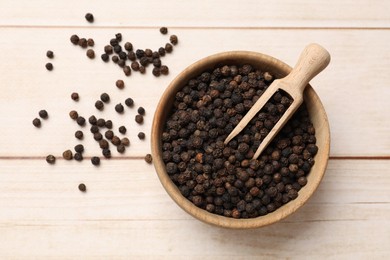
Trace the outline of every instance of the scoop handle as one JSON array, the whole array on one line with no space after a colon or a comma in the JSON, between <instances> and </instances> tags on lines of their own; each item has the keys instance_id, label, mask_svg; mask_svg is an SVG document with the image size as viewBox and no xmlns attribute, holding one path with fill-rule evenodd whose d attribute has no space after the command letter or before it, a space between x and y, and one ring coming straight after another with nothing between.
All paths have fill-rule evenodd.
<instances>
[{"instance_id":1,"label":"scoop handle","mask_svg":"<svg viewBox=\"0 0 390 260\"><path fill-rule=\"evenodd\" d=\"M294 84L294 89L303 93L304 89L310 80L326 68L330 61L330 55L328 51L324 48L318 44L312 43L305 47L301 54L297 63L289 75L284 79L288 80Z\"/></svg>"}]
</instances>

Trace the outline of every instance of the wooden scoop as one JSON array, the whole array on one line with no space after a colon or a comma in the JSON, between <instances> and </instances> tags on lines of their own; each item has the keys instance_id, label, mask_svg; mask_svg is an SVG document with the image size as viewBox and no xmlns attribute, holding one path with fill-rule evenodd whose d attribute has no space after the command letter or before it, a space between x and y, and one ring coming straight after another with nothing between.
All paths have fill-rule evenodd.
<instances>
[{"instance_id":1,"label":"wooden scoop","mask_svg":"<svg viewBox=\"0 0 390 260\"><path fill-rule=\"evenodd\" d=\"M267 102L278 90L282 90L289 94L294 99L292 103L261 143L253 157L253 159L257 159L262 152L279 132L303 102L303 92L309 81L327 67L330 61L330 54L320 45L313 43L307 46L303 51L296 65L291 72L291 73L284 78L275 80L242 119L229 135L224 142L226 144L244 129L245 127L250 121L261 109Z\"/></svg>"}]
</instances>

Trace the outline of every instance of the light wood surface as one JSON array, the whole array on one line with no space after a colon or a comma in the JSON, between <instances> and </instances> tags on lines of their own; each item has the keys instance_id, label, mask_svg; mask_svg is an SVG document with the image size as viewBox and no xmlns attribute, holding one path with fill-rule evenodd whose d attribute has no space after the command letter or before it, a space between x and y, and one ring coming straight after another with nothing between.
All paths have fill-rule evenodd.
<instances>
[{"instance_id":1,"label":"light wood surface","mask_svg":"<svg viewBox=\"0 0 390 260\"><path fill-rule=\"evenodd\" d=\"M175 258L198 259L303 259L388 259L390 254L390 137L389 99L390 93L390 26L389 1L348 0L342 1L172 1L45 1L0 1L0 91L0 112L2 123L0 134L0 233L0 259L170 259ZM199 222L180 209L165 192L152 166L140 158L150 151L150 132L153 114L160 96L171 81L183 68L204 57L218 52L236 50L256 51L273 56L293 66L302 48L310 42L319 42L332 54L332 65L311 82L322 101L327 112L331 128L331 157L325 177L312 199L297 212L280 223L256 230L246 231L220 229ZM113 102L101 114L127 126L132 145L125 155L102 161L101 167L95 168L88 162L78 163L59 160L55 166L48 166L43 158L49 153L59 154L77 144L72 134L78 128L66 115L72 108L86 115L95 111L93 104L103 90L111 95ZM169 26L169 32L179 36L179 45L163 60L170 68L170 75L156 79L150 75L135 74L128 78L115 66L86 58L84 51L70 44L69 37L74 33L95 39L97 53L118 32L139 47L158 48L169 39L158 32L159 26ZM114 102L121 102L129 96L146 109L145 123L141 126L134 124L135 109L126 111L125 116L118 116L113 110ZM39 130L30 123L41 108L46 108L50 115ZM97 153L98 149L90 135L83 142L88 157ZM44 55L49 48L55 52L53 72L46 71L44 65L48 60ZM122 77L127 85L122 92L115 88L115 81ZM93 25L84 20L85 12L92 12L97 19ZM80 103L74 103L69 97L74 90L80 93ZM85 195L76 189L80 182L86 183L88 191ZM141 129L148 135L144 141L137 140L136 135Z\"/></svg>"}]
</instances>

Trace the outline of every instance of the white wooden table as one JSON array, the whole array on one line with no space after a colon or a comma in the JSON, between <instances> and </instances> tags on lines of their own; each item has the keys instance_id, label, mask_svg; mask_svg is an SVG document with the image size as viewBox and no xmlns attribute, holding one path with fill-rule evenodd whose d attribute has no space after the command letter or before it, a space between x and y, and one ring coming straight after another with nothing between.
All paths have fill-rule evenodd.
<instances>
[{"instance_id":1,"label":"white wooden table","mask_svg":"<svg viewBox=\"0 0 390 260\"><path fill-rule=\"evenodd\" d=\"M284 258L389 259L390 255L390 40L390 2L385 0L251 1L102 1L43 1L13 1L1 0L0 5L0 124L0 259L34 258L39 259L133 259L151 258L172 259L270 259ZM279 223L261 229L236 231L217 228L199 222L182 211L169 197L160 184L153 167L141 159L150 149L150 129L154 111L161 95L171 80L184 68L195 61L213 53L230 50L251 50L268 54L293 65L304 46L311 42L318 42L327 48L333 57L330 66L312 82L328 113L332 133L331 156L325 178L315 194L305 206L292 216ZM65 149L71 148L78 143L73 135L78 128L67 115L72 108L84 115L96 114L127 126L132 145L125 155L102 161L100 168L93 167L88 160L81 162L58 160L55 166L48 165L43 158L51 152L59 157ZM130 40L136 47L156 49L169 40L157 30L166 25L171 33L178 35L179 43L172 54L162 59L170 68L170 76L154 78L150 71L145 76L135 73L127 79L113 63L105 64L99 59L89 60L82 49L71 44L69 38L71 34L95 38L95 51L100 55L103 47L115 33L121 32L125 41ZM135 109L129 110L121 117L114 112L113 105L130 96L146 109L145 124L139 127L134 122ZM97 113L93 105L103 91L111 94L112 102L103 112ZM86 137L82 142L86 148L85 156L93 156L100 151L86 128ZM30 124L41 108L49 111L49 119L44 121L40 130ZM55 51L54 70L50 73L43 67L48 60L45 55L48 49ZM125 79L126 88L120 91L114 86L118 78ZM95 22L89 25L83 17L88 11L94 14ZM72 102L69 94L76 90L81 96L79 103ZM77 186L83 181L89 190L85 194L78 191ZM136 136L140 130L147 134L146 140L140 141Z\"/></svg>"}]
</instances>

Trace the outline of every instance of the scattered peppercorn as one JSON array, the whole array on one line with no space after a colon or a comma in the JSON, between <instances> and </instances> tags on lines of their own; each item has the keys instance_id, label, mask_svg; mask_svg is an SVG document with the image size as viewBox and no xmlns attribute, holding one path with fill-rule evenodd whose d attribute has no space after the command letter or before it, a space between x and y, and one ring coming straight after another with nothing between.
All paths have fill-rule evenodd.
<instances>
[{"instance_id":1,"label":"scattered peppercorn","mask_svg":"<svg viewBox=\"0 0 390 260\"><path fill-rule=\"evenodd\" d=\"M123 144L125 146L129 146L130 144L130 140L126 137L125 137L121 139L121 144Z\"/></svg>"},{"instance_id":2,"label":"scattered peppercorn","mask_svg":"<svg viewBox=\"0 0 390 260\"><path fill-rule=\"evenodd\" d=\"M110 45L106 45L104 48L104 52L107 54L112 54L113 52L113 47Z\"/></svg>"},{"instance_id":3,"label":"scattered peppercorn","mask_svg":"<svg viewBox=\"0 0 390 260\"><path fill-rule=\"evenodd\" d=\"M99 147L102 149L107 149L109 146L109 144L107 140L103 139L99 141Z\"/></svg>"},{"instance_id":4,"label":"scattered peppercorn","mask_svg":"<svg viewBox=\"0 0 390 260\"><path fill-rule=\"evenodd\" d=\"M166 43L165 47L165 51L168 53L171 53L173 49L173 47L170 43Z\"/></svg>"},{"instance_id":5,"label":"scattered peppercorn","mask_svg":"<svg viewBox=\"0 0 390 260\"><path fill-rule=\"evenodd\" d=\"M115 136L113 136L113 138L111 139L112 145L113 143L116 147L117 146L121 144L121 141L119 137Z\"/></svg>"},{"instance_id":6,"label":"scattered peppercorn","mask_svg":"<svg viewBox=\"0 0 390 260\"><path fill-rule=\"evenodd\" d=\"M49 50L46 52L46 56L51 59L55 56L54 55L53 51Z\"/></svg>"},{"instance_id":7,"label":"scattered peppercorn","mask_svg":"<svg viewBox=\"0 0 390 260\"><path fill-rule=\"evenodd\" d=\"M138 134L138 138L142 140L145 139L145 133L143 132L139 132Z\"/></svg>"},{"instance_id":8,"label":"scattered peppercorn","mask_svg":"<svg viewBox=\"0 0 390 260\"><path fill-rule=\"evenodd\" d=\"M143 66L139 66L139 72L142 74L144 74L146 71L145 67Z\"/></svg>"},{"instance_id":9,"label":"scattered peppercorn","mask_svg":"<svg viewBox=\"0 0 390 260\"><path fill-rule=\"evenodd\" d=\"M116 83L117 88L122 89L124 88L124 81L122 80L117 80Z\"/></svg>"},{"instance_id":10,"label":"scattered peppercorn","mask_svg":"<svg viewBox=\"0 0 390 260\"><path fill-rule=\"evenodd\" d=\"M106 139L111 140L113 137L114 136L113 131L109 130L108 129L105 133L105 138L108 138Z\"/></svg>"},{"instance_id":11,"label":"scattered peppercorn","mask_svg":"<svg viewBox=\"0 0 390 260\"><path fill-rule=\"evenodd\" d=\"M95 57L95 53L93 49L88 49L86 53L87 57L91 59L94 59Z\"/></svg>"},{"instance_id":12,"label":"scattered peppercorn","mask_svg":"<svg viewBox=\"0 0 390 260\"><path fill-rule=\"evenodd\" d=\"M154 67L152 71L152 73L155 77L159 77L161 73L160 68L156 67Z\"/></svg>"},{"instance_id":13,"label":"scattered peppercorn","mask_svg":"<svg viewBox=\"0 0 390 260\"><path fill-rule=\"evenodd\" d=\"M140 115L145 115L145 109L143 107L139 107L137 111Z\"/></svg>"},{"instance_id":14,"label":"scattered peppercorn","mask_svg":"<svg viewBox=\"0 0 390 260\"><path fill-rule=\"evenodd\" d=\"M110 96L106 93L102 93L100 96L101 101L105 103L108 103L110 100Z\"/></svg>"},{"instance_id":15,"label":"scattered peppercorn","mask_svg":"<svg viewBox=\"0 0 390 260\"><path fill-rule=\"evenodd\" d=\"M83 159L83 157L81 153L76 152L74 155L74 159L77 161L82 161Z\"/></svg>"},{"instance_id":16,"label":"scattered peppercorn","mask_svg":"<svg viewBox=\"0 0 390 260\"><path fill-rule=\"evenodd\" d=\"M118 63L119 61L119 57L117 55L113 55L115 56L111 56L113 57L111 58L114 63Z\"/></svg>"},{"instance_id":17,"label":"scattered peppercorn","mask_svg":"<svg viewBox=\"0 0 390 260\"><path fill-rule=\"evenodd\" d=\"M67 150L63 152L63 158L66 160L72 160L73 156L73 155L71 150Z\"/></svg>"},{"instance_id":18,"label":"scattered peppercorn","mask_svg":"<svg viewBox=\"0 0 390 260\"><path fill-rule=\"evenodd\" d=\"M79 39L80 38L76 35L72 35L70 38L71 43L75 45L78 45Z\"/></svg>"},{"instance_id":19,"label":"scattered peppercorn","mask_svg":"<svg viewBox=\"0 0 390 260\"><path fill-rule=\"evenodd\" d=\"M178 37L175 35L171 35L170 38L170 42L174 45L176 45L178 42Z\"/></svg>"},{"instance_id":20,"label":"scattered peppercorn","mask_svg":"<svg viewBox=\"0 0 390 260\"><path fill-rule=\"evenodd\" d=\"M115 33L115 36L118 42L122 41L122 34L121 33L117 33L116 35Z\"/></svg>"},{"instance_id":21,"label":"scattered peppercorn","mask_svg":"<svg viewBox=\"0 0 390 260\"><path fill-rule=\"evenodd\" d=\"M87 41L87 45L91 47L95 46L93 45L95 44L93 39L91 38L90 37Z\"/></svg>"},{"instance_id":22,"label":"scattered peppercorn","mask_svg":"<svg viewBox=\"0 0 390 260\"><path fill-rule=\"evenodd\" d=\"M79 130L75 132L75 137L80 140L83 139L83 132Z\"/></svg>"},{"instance_id":23,"label":"scattered peppercorn","mask_svg":"<svg viewBox=\"0 0 390 260\"><path fill-rule=\"evenodd\" d=\"M160 71L162 75L168 75L169 71L169 69L166 65L162 65L160 68Z\"/></svg>"},{"instance_id":24,"label":"scattered peppercorn","mask_svg":"<svg viewBox=\"0 0 390 260\"><path fill-rule=\"evenodd\" d=\"M140 66L138 62L137 61L133 61L131 64L131 69L135 70L133 71L138 71Z\"/></svg>"},{"instance_id":25,"label":"scattered peppercorn","mask_svg":"<svg viewBox=\"0 0 390 260\"><path fill-rule=\"evenodd\" d=\"M143 116L138 114L138 115L135 116L135 120L138 124L142 124L143 122Z\"/></svg>"},{"instance_id":26,"label":"scattered peppercorn","mask_svg":"<svg viewBox=\"0 0 390 260\"><path fill-rule=\"evenodd\" d=\"M40 127L41 125L41 120L39 118L35 118L32 122L35 127Z\"/></svg>"},{"instance_id":27,"label":"scattered peppercorn","mask_svg":"<svg viewBox=\"0 0 390 260\"><path fill-rule=\"evenodd\" d=\"M93 23L94 22L94 18L93 14L89 13L88 12L85 16L85 18L88 22Z\"/></svg>"},{"instance_id":28,"label":"scattered peppercorn","mask_svg":"<svg viewBox=\"0 0 390 260\"><path fill-rule=\"evenodd\" d=\"M47 70L52 71L53 69L53 64L51 63L46 63L45 67L46 67Z\"/></svg>"},{"instance_id":29,"label":"scattered peppercorn","mask_svg":"<svg viewBox=\"0 0 390 260\"><path fill-rule=\"evenodd\" d=\"M132 43L128 42L126 42L124 46L125 50L130 51L132 51L133 47Z\"/></svg>"},{"instance_id":30,"label":"scattered peppercorn","mask_svg":"<svg viewBox=\"0 0 390 260\"><path fill-rule=\"evenodd\" d=\"M46 158L47 163L52 164L54 164L56 160L55 156L51 155L48 155Z\"/></svg>"},{"instance_id":31,"label":"scattered peppercorn","mask_svg":"<svg viewBox=\"0 0 390 260\"><path fill-rule=\"evenodd\" d=\"M117 151L120 153L124 153L126 149L124 145L122 144L121 144L117 146Z\"/></svg>"},{"instance_id":32,"label":"scattered peppercorn","mask_svg":"<svg viewBox=\"0 0 390 260\"><path fill-rule=\"evenodd\" d=\"M78 118L78 114L77 111L73 110L69 112L69 114L70 118L76 120Z\"/></svg>"},{"instance_id":33,"label":"scattered peppercorn","mask_svg":"<svg viewBox=\"0 0 390 260\"><path fill-rule=\"evenodd\" d=\"M79 99L79 94L75 92L74 91L71 95L71 99L75 101L78 101Z\"/></svg>"},{"instance_id":34,"label":"scattered peppercorn","mask_svg":"<svg viewBox=\"0 0 390 260\"><path fill-rule=\"evenodd\" d=\"M96 166L98 166L100 163L100 158L99 157L93 156L91 159L91 163Z\"/></svg>"},{"instance_id":35,"label":"scattered peppercorn","mask_svg":"<svg viewBox=\"0 0 390 260\"><path fill-rule=\"evenodd\" d=\"M165 35L166 34L168 33L168 28L166 27L161 27L160 29L160 33Z\"/></svg>"},{"instance_id":36,"label":"scattered peppercorn","mask_svg":"<svg viewBox=\"0 0 390 260\"><path fill-rule=\"evenodd\" d=\"M109 55L105 53L101 55L101 59L105 62L108 62L109 60Z\"/></svg>"},{"instance_id":37,"label":"scattered peppercorn","mask_svg":"<svg viewBox=\"0 0 390 260\"><path fill-rule=\"evenodd\" d=\"M134 105L134 102L132 98L127 98L125 101L126 106L131 107Z\"/></svg>"},{"instance_id":38,"label":"scattered peppercorn","mask_svg":"<svg viewBox=\"0 0 390 260\"><path fill-rule=\"evenodd\" d=\"M147 154L144 159L145 159L146 162L150 164L152 163L152 155L151 154Z\"/></svg>"},{"instance_id":39,"label":"scattered peppercorn","mask_svg":"<svg viewBox=\"0 0 390 260\"><path fill-rule=\"evenodd\" d=\"M84 126L85 124L85 118L81 116L79 116L76 120L77 124L81 126Z\"/></svg>"},{"instance_id":40,"label":"scattered peppercorn","mask_svg":"<svg viewBox=\"0 0 390 260\"><path fill-rule=\"evenodd\" d=\"M119 129L118 129L121 134L125 134L127 130L125 126L120 126Z\"/></svg>"},{"instance_id":41,"label":"scattered peppercorn","mask_svg":"<svg viewBox=\"0 0 390 260\"><path fill-rule=\"evenodd\" d=\"M48 118L48 114L46 110L40 110L39 112L39 116L43 119L47 119Z\"/></svg>"},{"instance_id":42,"label":"scattered peppercorn","mask_svg":"<svg viewBox=\"0 0 390 260\"><path fill-rule=\"evenodd\" d=\"M101 118L99 118L96 123L97 126L100 127L104 127L106 123L105 119Z\"/></svg>"},{"instance_id":43,"label":"scattered peppercorn","mask_svg":"<svg viewBox=\"0 0 390 260\"><path fill-rule=\"evenodd\" d=\"M104 106L103 102L100 100L99 100L95 102L95 107L99 110L103 110Z\"/></svg>"},{"instance_id":44,"label":"scattered peppercorn","mask_svg":"<svg viewBox=\"0 0 390 260\"><path fill-rule=\"evenodd\" d=\"M115 106L115 111L119 113L123 113L124 109L123 105L120 103Z\"/></svg>"},{"instance_id":45,"label":"scattered peppercorn","mask_svg":"<svg viewBox=\"0 0 390 260\"><path fill-rule=\"evenodd\" d=\"M90 116L88 120L91 125L96 125L97 124L97 120L95 116L93 115L91 116Z\"/></svg>"},{"instance_id":46,"label":"scattered peppercorn","mask_svg":"<svg viewBox=\"0 0 390 260\"><path fill-rule=\"evenodd\" d=\"M166 51L164 47L160 47L158 50L159 55L161 56L165 56Z\"/></svg>"},{"instance_id":47,"label":"scattered peppercorn","mask_svg":"<svg viewBox=\"0 0 390 260\"><path fill-rule=\"evenodd\" d=\"M123 70L125 75L128 76L132 75L131 74L131 70L129 66L124 66Z\"/></svg>"},{"instance_id":48,"label":"scattered peppercorn","mask_svg":"<svg viewBox=\"0 0 390 260\"><path fill-rule=\"evenodd\" d=\"M109 149L105 148L102 150L103 157L104 156L106 158L111 158L111 151Z\"/></svg>"},{"instance_id":49,"label":"scattered peppercorn","mask_svg":"<svg viewBox=\"0 0 390 260\"><path fill-rule=\"evenodd\" d=\"M82 183L80 185L79 183L78 189L82 192L86 192L86 185Z\"/></svg>"},{"instance_id":50,"label":"scattered peppercorn","mask_svg":"<svg viewBox=\"0 0 390 260\"><path fill-rule=\"evenodd\" d=\"M74 147L74 148L76 152L81 153L84 151L84 146L81 144L79 144Z\"/></svg>"},{"instance_id":51,"label":"scattered peppercorn","mask_svg":"<svg viewBox=\"0 0 390 260\"><path fill-rule=\"evenodd\" d=\"M88 44L87 39L83 38L80 38L78 44L79 46L83 48L87 48L88 46Z\"/></svg>"},{"instance_id":52,"label":"scattered peppercorn","mask_svg":"<svg viewBox=\"0 0 390 260\"><path fill-rule=\"evenodd\" d=\"M109 129L112 129L113 125L113 124L111 120L107 120L105 123L105 127Z\"/></svg>"}]
</instances>

